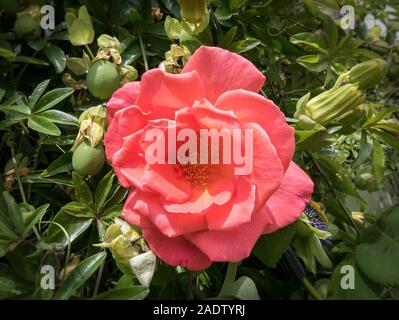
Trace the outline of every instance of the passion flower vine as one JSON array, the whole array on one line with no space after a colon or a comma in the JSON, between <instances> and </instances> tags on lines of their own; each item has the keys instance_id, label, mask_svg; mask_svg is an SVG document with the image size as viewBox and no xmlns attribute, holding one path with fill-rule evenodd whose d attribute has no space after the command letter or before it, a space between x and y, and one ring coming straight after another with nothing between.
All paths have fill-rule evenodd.
<instances>
[{"instance_id":1,"label":"passion flower vine","mask_svg":"<svg viewBox=\"0 0 399 320\"><path fill-rule=\"evenodd\" d=\"M313 182L292 160L295 147L294 130L287 123L280 109L271 101L258 94L266 79L252 63L238 55L222 49L203 46L194 53L180 74L170 74L156 68L143 74L141 81L128 83L114 93L107 105L107 117L109 124L105 137L106 156L123 186L131 188L121 216L131 224L141 227L143 236L150 248L160 259L173 266L181 265L191 270L202 270L210 266L212 262L237 262L247 257L261 234L273 232L297 220L306 205L310 200L313 189ZM167 133L171 128L193 130L198 133L202 129L251 129L253 133L253 167L251 173L237 176L234 164L207 164L173 163L148 163L145 158L147 143L145 137L150 130L155 129Z\"/></svg>"}]
</instances>

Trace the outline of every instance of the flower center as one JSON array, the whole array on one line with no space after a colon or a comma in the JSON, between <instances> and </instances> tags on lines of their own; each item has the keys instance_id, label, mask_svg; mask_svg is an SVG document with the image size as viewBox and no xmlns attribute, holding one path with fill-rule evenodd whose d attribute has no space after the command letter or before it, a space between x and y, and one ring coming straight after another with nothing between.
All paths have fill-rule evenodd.
<instances>
[{"instance_id":1,"label":"flower center","mask_svg":"<svg viewBox=\"0 0 399 320\"><path fill-rule=\"evenodd\" d=\"M177 165L177 169L179 173L180 173L182 177L190 182L194 185L199 186L205 186L208 184L209 178L211 174L213 171L212 165L206 164L192 164L188 163L183 165L181 164Z\"/></svg>"}]
</instances>

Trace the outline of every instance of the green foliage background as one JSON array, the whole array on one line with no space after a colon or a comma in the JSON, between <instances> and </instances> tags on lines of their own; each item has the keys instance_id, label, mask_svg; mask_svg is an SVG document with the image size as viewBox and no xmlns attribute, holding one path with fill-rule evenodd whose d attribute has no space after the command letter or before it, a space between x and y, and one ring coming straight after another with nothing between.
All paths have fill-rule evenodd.
<instances>
[{"instance_id":1,"label":"green foliage background","mask_svg":"<svg viewBox=\"0 0 399 320\"><path fill-rule=\"evenodd\" d=\"M0 1L0 174L0 298L66 299L73 298L124 299L198 299L211 297L281 299L399 299L399 237L398 174L399 126L397 121L399 82L399 45L396 38L399 27L399 5L394 1L340 1L218 0L209 2L209 26L199 34L192 35L172 25L165 32L165 20L175 18L180 21L179 4L174 0L140 1L53 0L46 3L55 6L55 30L41 31L40 37L34 40L21 39L14 33L15 10L4 5L14 1ZM78 132L78 119L83 110L107 101L95 99L84 87L85 69L80 74L73 67L75 83L66 82L65 73L72 73L67 57L81 57L97 51L96 38L104 33L118 38L122 48L122 64L135 67L140 77L147 68L159 67L172 43L184 45L192 52L202 44L221 47L242 54L256 65L268 78L262 92L279 106L296 130L297 149L294 160L310 174L315 184L314 200L325 210L333 238L332 245L322 247L319 234L312 232L306 235L299 231L299 222L259 240L252 254L240 264L214 263L207 271L191 273L181 268L176 269L159 262L149 289L141 285L133 275L121 272L110 252L92 245L103 241L105 230L120 213L127 193L117 182L109 165L105 164L98 175L84 179L73 171L71 148ZM350 124L336 123L324 128L299 129L294 116L298 100L310 91L312 97L332 87L339 74L358 63L379 57L386 61L389 70L383 81L365 91L367 112L361 120ZM86 6L94 29L87 28L85 17L74 33L68 34L65 21L66 8ZM343 30L340 26L340 9L345 3L353 6L356 17L355 30ZM43 290L40 285L43 265L53 265L56 273L56 290ZM356 282L355 290L343 290L340 285L342 265L353 265ZM385 36L376 28L368 30L363 20L371 13L388 28ZM18 10L26 8L28 2L32 5L43 5L45 1L24 1ZM160 8L162 15L155 17L151 10L154 6ZM361 181L360 172L369 172L366 181Z\"/></svg>"}]
</instances>

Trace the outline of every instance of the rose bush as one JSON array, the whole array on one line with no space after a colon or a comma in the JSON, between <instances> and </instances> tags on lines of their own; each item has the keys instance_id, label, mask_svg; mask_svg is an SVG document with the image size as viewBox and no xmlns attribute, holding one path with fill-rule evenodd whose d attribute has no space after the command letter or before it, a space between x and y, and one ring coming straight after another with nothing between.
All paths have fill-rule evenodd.
<instances>
[{"instance_id":1,"label":"rose bush","mask_svg":"<svg viewBox=\"0 0 399 320\"><path fill-rule=\"evenodd\" d=\"M295 146L294 131L286 122L284 116L273 102L258 94L266 79L252 63L238 55L222 49L203 46L196 51L180 74L169 74L157 68L145 73L140 82L131 82L116 91L107 105L108 130L105 136L106 154L123 186L132 187L122 214L127 221L142 228L142 232L152 251L161 259L171 265L181 265L192 270L201 270L209 267L212 261L239 261L247 257L261 234L273 232L297 220L305 205L310 199L313 188L312 180L292 161ZM144 134L153 127L164 130L171 127L197 129L202 128L249 128L253 130L254 148L252 174L245 176L236 176L232 169L233 165L215 165L147 164L144 156L146 145L143 141Z\"/></svg>"}]
</instances>

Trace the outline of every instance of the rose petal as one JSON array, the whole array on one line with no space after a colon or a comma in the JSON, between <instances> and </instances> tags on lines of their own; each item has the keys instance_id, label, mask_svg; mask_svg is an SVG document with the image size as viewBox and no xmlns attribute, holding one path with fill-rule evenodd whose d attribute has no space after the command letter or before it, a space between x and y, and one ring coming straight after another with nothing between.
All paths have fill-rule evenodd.
<instances>
[{"instance_id":1,"label":"rose petal","mask_svg":"<svg viewBox=\"0 0 399 320\"><path fill-rule=\"evenodd\" d=\"M144 74L141 81L141 88L140 93L137 99L136 104L145 111L149 111L152 110L159 113L167 118L174 118L174 112L185 107L191 107L195 100L199 100L204 97L205 93L202 82L198 74L194 71L183 74L173 74L167 73L159 69L153 69Z\"/></svg>"},{"instance_id":2,"label":"rose petal","mask_svg":"<svg viewBox=\"0 0 399 320\"><path fill-rule=\"evenodd\" d=\"M123 209L121 214L124 219L131 224L138 226L142 228L146 227L147 228L151 228L154 226L153 225L148 218L147 218L137 211L133 209L134 205L136 201L136 194L135 190L131 190L126 201Z\"/></svg>"},{"instance_id":3,"label":"rose petal","mask_svg":"<svg viewBox=\"0 0 399 320\"><path fill-rule=\"evenodd\" d=\"M236 184L235 192L231 200L227 203L223 205L216 205L206 211L206 218L209 230L222 230L236 227L251 220L252 215L255 203L255 186L243 177L238 177Z\"/></svg>"},{"instance_id":4,"label":"rose petal","mask_svg":"<svg viewBox=\"0 0 399 320\"><path fill-rule=\"evenodd\" d=\"M233 110L235 114L241 123L258 123L265 130L276 150L285 170L287 169L292 159L295 147L294 129L287 124L284 115L272 101L252 92L241 90L233 90L225 93L219 97L216 103L216 107L225 110Z\"/></svg>"},{"instance_id":5,"label":"rose petal","mask_svg":"<svg viewBox=\"0 0 399 320\"><path fill-rule=\"evenodd\" d=\"M184 234L206 229L207 227L206 221L203 215L195 214L171 213L166 211L163 207L159 199L159 195L152 193L135 190L135 196L132 200L133 209L147 218L167 237L175 237Z\"/></svg>"},{"instance_id":6,"label":"rose petal","mask_svg":"<svg viewBox=\"0 0 399 320\"><path fill-rule=\"evenodd\" d=\"M239 89L243 89L255 92L259 92L263 85L266 79L262 74L251 62L239 55L220 48L201 46L193 55L189 60L181 73L186 73L195 70L199 75L204 85L206 92L206 97L211 103L215 103L218 97L223 93L230 90Z\"/></svg>"},{"instance_id":7,"label":"rose petal","mask_svg":"<svg viewBox=\"0 0 399 320\"><path fill-rule=\"evenodd\" d=\"M274 146L272 145L268 136L261 126L255 123L249 123L245 125L245 129L253 129L253 170L251 176L251 180L256 186L256 204L255 211L263 207L266 201L277 189L280 184L284 171L281 162L276 153Z\"/></svg>"},{"instance_id":8,"label":"rose petal","mask_svg":"<svg viewBox=\"0 0 399 320\"><path fill-rule=\"evenodd\" d=\"M183 237L168 238L155 228L143 228L142 231L144 237L153 253L168 264L174 266L180 265L192 271L203 270L207 268L212 264L211 260L191 243Z\"/></svg>"},{"instance_id":9,"label":"rose petal","mask_svg":"<svg viewBox=\"0 0 399 320\"><path fill-rule=\"evenodd\" d=\"M185 235L184 237L190 241L204 253L213 261L222 261L237 262L249 256L256 242L262 233L269 214L269 208L265 207L255 213L254 213L251 221L240 225L237 227L226 230L214 231L201 231Z\"/></svg>"},{"instance_id":10,"label":"rose petal","mask_svg":"<svg viewBox=\"0 0 399 320\"><path fill-rule=\"evenodd\" d=\"M283 178L280 186L274 194L269 199L266 204L270 211L267 220L267 224L264 233L271 233L292 223L298 219L306 204L310 201L314 185L309 176L292 161Z\"/></svg>"},{"instance_id":11,"label":"rose petal","mask_svg":"<svg viewBox=\"0 0 399 320\"><path fill-rule=\"evenodd\" d=\"M225 128L240 128L240 124L232 111L225 111L214 107L210 102L205 99L200 100L202 101L197 101L193 104L192 111L194 116L201 128L214 128L219 130Z\"/></svg>"},{"instance_id":12,"label":"rose petal","mask_svg":"<svg viewBox=\"0 0 399 320\"><path fill-rule=\"evenodd\" d=\"M137 106L131 106L118 111L114 116L113 120L110 125L104 137L104 141L107 159L108 161L112 161L113 156L121 147L123 142L123 138L132 134L142 129L147 123L149 119L148 115L143 113Z\"/></svg>"},{"instance_id":13,"label":"rose petal","mask_svg":"<svg viewBox=\"0 0 399 320\"><path fill-rule=\"evenodd\" d=\"M138 95L140 91L140 83L141 82L137 81L127 83L113 94L111 98L107 103L107 117L108 123L111 123L115 113L120 110L127 107L135 104Z\"/></svg>"}]
</instances>

